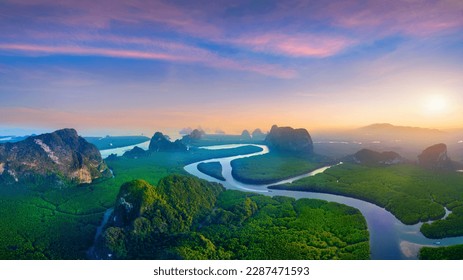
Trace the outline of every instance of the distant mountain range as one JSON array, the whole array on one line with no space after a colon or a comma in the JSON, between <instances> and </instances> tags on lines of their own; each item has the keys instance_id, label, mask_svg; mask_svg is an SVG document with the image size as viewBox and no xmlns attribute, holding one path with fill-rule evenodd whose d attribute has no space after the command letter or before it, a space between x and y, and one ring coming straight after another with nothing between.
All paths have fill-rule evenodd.
<instances>
[{"instance_id":1,"label":"distant mountain range","mask_svg":"<svg viewBox=\"0 0 463 280\"><path fill-rule=\"evenodd\" d=\"M405 126L396 126L389 123L376 123L357 129L357 131L365 135L380 134L402 134L400 135L409 134L428 134L437 135L441 136L445 134L445 132L437 129L433 129L417 127Z\"/></svg>"},{"instance_id":2,"label":"distant mountain range","mask_svg":"<svg viewBox=\"0 0 463 280\"><path fill-rule=\"evenodd\" d=\"M318 132L313 135L315 146L314 148L317 153L327 155L338 158L353 154L362 148L371 149L378 151L394 151L399 153L406 158L413 159L425 148L437 143L446 143L451 157L457 160L463 159L463 142L459 144L463 139L463 129L447 130L442 130L429 128L406 126L400 126L387 123L376 123L371 125L343 131Z\"/></svg>"},{"instance_id":3,"label":"distant mountain range","mask_svg":"<svg viewBox=\"0 0 463 280\"><path fill-rule=\"evenodd\" d=\"M21 136L14 136L10 135L6 136L0 136L0 145L1 143L5 143L9 142L11 143L18 142L24 140L29 137L32 136L36 136L34 133L33 135Z\"/></svg>"}]
</instances>

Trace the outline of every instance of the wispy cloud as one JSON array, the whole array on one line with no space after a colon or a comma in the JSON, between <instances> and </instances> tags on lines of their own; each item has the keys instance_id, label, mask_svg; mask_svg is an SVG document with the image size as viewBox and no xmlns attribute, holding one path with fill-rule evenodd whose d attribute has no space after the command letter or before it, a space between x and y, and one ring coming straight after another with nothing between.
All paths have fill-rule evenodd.
<instances>
[{"instance_id":1,"label":"wispy cloud","mask_svg":"<svg viewBox=\"0 0 463 280\"><path fill-rule=\"evenodd\" d=\"M0 6L0 31L10 44L3 43L1 49L50 54L92 55L139 59L149 59L201 64L213 67L249 71L266 75L288 78L294 76L296 72L280 65L273 65L264 62L243 60L207 47L192 46L181 42L198 41L233 47L243 52L270 54L290 58L322 58L337 55L350 47L378 37L399 33L411 36L426 36L463 26L462 1L456 0L430 1L406 0L402 1L334 1L315 5L311 2L294 0L287 4L271 7L257 17L244 13L231 21L222 19L231 5L222 3L211 5L194 5L186 2L182 4L159 0L152 1L132 0L128 1L116 0L65 0L61 1L47 0L6 0ZM234 4L243 11L251 11L256 7L246 1L239 1ZM335 32L313 32L305 29L321 25L326 30ZM44 26L51 36L41 33ZM128 35L133 31L143 35L139 36ZM48 40L59 42L51 44Z\"/></svg>"},{"instance_id":2,"label":"wispy cloud","mask_svg":"<svg viewBox=\"0 0 463 280\"><path fill-rule=\"evenodd\" d=\"M404 35L421 37L424 36L430 36L444 32L456 31L456 29L463 27L463 2L459 0L443 0L439 1L429 0L406 0L392 1L370 0L361 4L355 1L351 1L342 3L337 2L331 3L321 10L321 16L329 18L334 25L344 28L360 32L374 32L377 36L381 36L400 33Z\"/></svg>"},{"instance_id":3,"label":"wispy cloud","mask_svg":"<svg viewBox=\"0 0 463 280\"><path fill-rule=\"evenodd\" d=\"M0 44L0 49L16 51L25 52L30 55L51 54L62 54L85 55L95 55L111 57L129 58L144 59L167 60L185 60L185 58L180 57L176 57L166 54L151 52L152 53L145 52L126 50L107 49L99 48L88 47L72 46L45 46L37 45L15 44Z\"/></svg>"},{"instance_id":4,"label":"wispy cloud","mask_svg":"<svg viewBox=\"0 0 463 280\"><path fill-rule=\"evenodd\" d=\"M0 5L0 49L30 55L51 55L55 54L99 56L134 59L159 60L181 63L197 64L220 69L228 69L251 72L273 77L286 78L297 77L298 70L294 65L294 59L307 58L313 59L331 57L347 51L352 47L366 45L376 40L395 34L413 37L425 37L453 31L463 28L463 2L459 0L409 0L387 1L378 0L356 1L333 1L316 3L312 1L290 0L275 4L267 3L257 5L251 1L216 1L212 4L208 1L191 1L96 0L4 0ZM271 63L265 58L268 54L282 58ZM258 7L260 13L252 14ZM241 11L230 14L230 10Z\"/></svg>"},{"instance_id":5,"label":"wispy cloud","mask_svg":"<svg viewBox=\"0 0 463 280\"><path fill-rule=\"evenodd\" d=\"M353 44L353 40L345 38L332 36L333 37L309 34L300 34L292 35L277 33L268 33L263 35L249 36L230 41L234 44L250 48L255 51L275 54L294 57L316 57L320 58L335 55L341 52L348 47Z\"/></svg>"},{"instance_id":6,"label":"wispy cloud","mask_svg":"<svg viewBox=\"0 0 463 280\"><path fill-rule=\"evenodd\" d=\"M62 26L99 29L108 29L119 21L129 25L157 24L169 30L199 36L206 36L217 35L222 31L215 25L207 22L207 17L203 17L204 15L200 9L193 10L184 8L180 5L176 5L172 4L168 1L156 0L147 1L139 0L101 0L97 1L91 0L65 0L61 1L45 0L21 0L7 1L9 12L9 17L14 17L21 18L28 22L57 24ZM151 28L156 29L156 25L151 25ZM47 11L41 13L40 10Z\"/></svg>"},{"instance_id":7,"label":"wispy cloud","mask_svg":"<svg viewBox=\"0 0 463 280\"><path fill-rule=\"evenodd\" d=\"M211 40L223 40L232 37L234 33L246 34L249 38L257 34L280 33L298 43L301 39L299 34L306 34L308 29L321 27L326 30L333 28L340 28L352 34L366 32L370 35L382 36L386 33L401 33L413 36L426 36L463 27L463 2L459 0L406 0L386 1L378 0L356 1L332 1L315 3L303 0L290 0L279 3L275 6L271 3L258 5L269 7L261 9L267 11L256 16L245 12L232 18L224 19L230 9L246 11L254 11L256 4L251 1L214 1L214 5L206 1L184 2L156 0L149 1L137 0L65 0L61 1L47 0L5 0L0 7L0 13L4 20L22 21L17 27L20 32L24 27L33 28L34 24L52 25L56 28L65 26L72 29L113 30L122 25L134 30L142 28L151 32L171 32ZM319 53L310 49L297 51L293 50L289 53ZM322 38L308 38L320 40L340 40L339 36L330 39L326 36ZM281 45L278 49L294 49ZM319 49L318 44L311 48Z\"/></svg>"},{"instance_id":8,"label":"wispy cloud","mask_svg":"<svg viewBox=\"0 0 463 280\"><path fill-rule=\"evenodd\" d=\"M35 56L48 55L69 55L92 56L98 56L133 59L156 60L160 60L176 62L191 63L199 63L208 66L218 68L245 71L258 73L264 75L282 78L291 78L295 76L296 72L290 69L286 69L279 66L263 63L256 63L248 61L239 61L221 57L213 53L200 49L177 45L177 49L182 49L181 54L176 51L174 53L149 50L144 51L138 50L109 48L69 45L53 46L30 44L0 44L0 49L15 52L19 52L22 54Z\"/></svg>"}]
</instances>

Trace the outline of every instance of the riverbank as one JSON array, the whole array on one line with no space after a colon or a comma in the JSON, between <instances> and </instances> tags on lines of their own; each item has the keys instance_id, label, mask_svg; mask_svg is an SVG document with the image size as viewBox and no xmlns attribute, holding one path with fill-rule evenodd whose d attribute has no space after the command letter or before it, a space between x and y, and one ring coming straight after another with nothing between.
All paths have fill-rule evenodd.
<instances>
[{"instance_id":1,"label":"riverbank","mask_svg":"<svg viewBox=\"0 0 463 280\"><path fill-rule=\"evenodd\" d=\"M221 182L200 172L197 168L198 162L185 166L185 170L189 173L205 180L218 182L223 184L226 188L259 193L271 196L286 196L296 198L309 198L320 199L344 204L359 209L366 219L368 228L370 233L370 242L371 258L383 260L388 259L417 259L418 255L411 255L405 252L404 246L399 245L404 241L421 246L435 246L434 242L439 242L443 246L463 244L463 237L446 238L437 240L426 238L419 230L421 224L409 225L405 225L385 209L371 203L348 197L323 193L304 192L283 190L276 190L268 189L269 185L257 185L247 184L237 181L232 175L232 170L231 161L243 157L248 157L261 155L269 152L265 145L264 152L218 159L211 159L207 161L217 161L221 163L226 181ZM330 169L325 167L297 177L299 179L323 172ZM280 183L295 181L290 179Z\"/></svg>"}]
</instances>

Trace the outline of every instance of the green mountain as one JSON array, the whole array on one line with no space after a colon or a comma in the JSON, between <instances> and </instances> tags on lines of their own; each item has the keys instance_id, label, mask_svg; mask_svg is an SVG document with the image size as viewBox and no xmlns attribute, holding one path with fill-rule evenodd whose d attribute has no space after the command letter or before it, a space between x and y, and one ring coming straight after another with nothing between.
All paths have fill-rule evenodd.
<instances>
[{"instance_id":1,"label":"green mountain","mask_svg":"<svg viewBox=\"0 0 463 280\"><path fill-rule=\"evenodd\" d=\"M160 132L156 132L151 139L149 146L149 151L151 152L155 152L176 151L186 151L187 149L186 145L180 140L175 140L177 141L172 142L167 136Z\"/></svg>"},{"instance_id":2,"label":"green mountain","mask_svg":"<svg viewBox=\"0 0 463 280\"><path fill-rule=\"evenodd\" d=\"M96 257L104 259L276 259L365 259L369 258L368 232L364 218L358 210L343 205L316 200L302 199L298 200L284 197L270 197L236 191L226 190L218 184L209 182L188 176L171 175L161 180L155 187L142 180L136 180L122 185L116 200L115 210L103 234L98 240L96 248Z\"/></svg>"}]
</instances>

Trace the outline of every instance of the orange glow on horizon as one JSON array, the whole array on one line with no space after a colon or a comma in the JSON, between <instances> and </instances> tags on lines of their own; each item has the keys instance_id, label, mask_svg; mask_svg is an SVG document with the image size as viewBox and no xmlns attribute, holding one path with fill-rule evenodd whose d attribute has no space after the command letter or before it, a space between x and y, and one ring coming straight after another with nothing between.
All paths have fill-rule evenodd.
<instances>
[{"instance_id":1,"label":"orange glow on horizon","mask_svg":"<svg viewBox=\"0 0 463 280\"><path fill-rule=\"evenodd\" d=\"M245 129L252 131L258 127L266 133L274 124L281 126L291 126L295 128L307 128L309 132L345 130L354 129L376 123L390 123L396 125L442 129L463 128L461 121L446 122L429 125L421 118L415 120L398 117L394 119L386 118L369 119L362 117L362 113L349 115L341 113L333 115L319 115L321 110L312 110L311 113L278 111L273 115L269 115L265 109L260 110L231 112L220 114L216 112L205 114L200 112L172 111L155 112L147 110L123 110L116 112L107 111L93 112L67 112L52 110L39 110L24 108L2 110L2 119L19 127L28 127L46 124L51 129L57 129L67 127L72 127L84 133L88 131L102 131L106 134L112 131L151 135L154 131L167 131L174 133L185 127L190 127L194 128L201 127L209 133L213 133L217 130L222 130L229 134L239 134ZM41 120L36 122L32 120Z\"/></svg>"}]
</instances>

